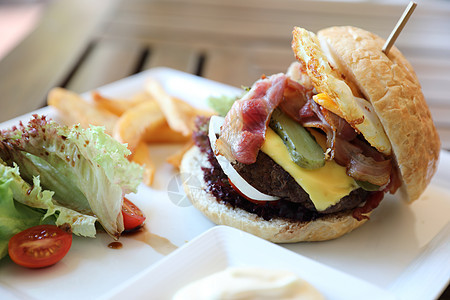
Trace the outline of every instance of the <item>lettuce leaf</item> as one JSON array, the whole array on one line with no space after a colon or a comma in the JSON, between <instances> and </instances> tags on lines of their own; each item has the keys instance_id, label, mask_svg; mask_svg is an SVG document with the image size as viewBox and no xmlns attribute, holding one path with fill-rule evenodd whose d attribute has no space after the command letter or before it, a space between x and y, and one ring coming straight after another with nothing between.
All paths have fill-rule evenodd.
<instances>
[{"instance_id":1,"label":"lettuce leaf","mask_svg":"<svg viewBox=\"0 0 450 300\"><path fill-rule=\"evenodd\" d=\"M95 236L94 224L96 219L111 236L117 238L123 230L123 219L121 211L123 195L131 192L135 192L142 179L142 169L139 165L129 162L127 157L130 153L126 146L118 142L105 133L102 127L92 127L88 129L83 129L79 126L68 127L60 125L43 117L35 115L26 126L22 124L9 130L3 130L0 142L0 157L11 167L15 162L20 169L20 176L27 182L36 186L37 180L43 188L54 192L50 201L45 197L33 203L28 203L15 199L29 206L47 209L47 215L58 214L56 224L67 224L71 226L74 233L86 236Z\"/></svg>"},{"instance_id":2,"label":"lettuce leaf","mask_svg":"<svg viewBox=\"0 0 450 300\"><path fill-rule=\"evenodd\" d=\"M74 234L89 237L95 237L96 232L95 225L96 217L82 214L71 209L58 205L53 199L54 191L42 190L39 177L33 177L31 185L24 181L20 175L18 166L14 163L14 167L6 166L4 162L0 159L0 182L8 182L8 188L12 193L12 197L14 201L20 203L15 205L18 206L23 205L41 210L40 217L46 220L49 216L53 216L57 219L53 223L59 226L64 225L69 226ZM22 218L25 219L26 215Z\"/></svg>"},{"instance_id":3,"label":"lettuce leaf","mask_svg":"<svg viewBox=\"0 0 450 300\"><path fill-rule=\"evenodd\" d=\"M207 102L208 106L212 108L214 110L221 116L225 117L231 108L234 103L238 98L239 97L233 96L227 96L223 95L217 97L211 96L207 98Z\"/></svg>"},{"instance_id":4,"label":"lettuce leaf","mask_svg":"<svg viewBox=\"0 0 450 300\"><path fill-rule=\"evenodd\" d=\"M22 185L18 182L23 181L18 175L18 169L8 167L0 163L0 259L7 255L8 249L8 242L11 237L17 233L30 227L42 224L44 223L44 215L45 211L32 208L19 202L14 201L14 193L25 193L20 197L24 198L46 197L50 194L39 192L36 187L31 188L28 184ZM46 223L54 223L54 218L50 217L45 219ZM23 190L19 189L24 188L28 185L28 188Z\"/></svg>"}]
</instances>

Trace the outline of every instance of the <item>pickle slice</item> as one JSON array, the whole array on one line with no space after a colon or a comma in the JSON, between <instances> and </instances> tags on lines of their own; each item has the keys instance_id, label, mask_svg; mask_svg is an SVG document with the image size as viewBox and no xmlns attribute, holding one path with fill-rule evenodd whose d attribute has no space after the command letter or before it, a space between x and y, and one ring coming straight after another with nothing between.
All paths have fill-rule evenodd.
<instances>
[{"instance_id":1,"label":"pickle slice","mask_svg":"<svg viewBox=\"0 0 450 300\"><path fill-rule=\"evenodd\" d=\"M376 191L380 190L380 186L376 185L366 181L355 180L359 187L360 187L367 191Z\"/></svg>"},{"instance_id":2,"label":"pickle slice","mask_svg":"<svg viewBox=\"0 0 450 300\"><path fill-rule=\"evenodd\" d=\"M275 109L273 113L269 124L270 128L276 132L282 139L287 148L290 155L293 161L302 168L311 169L316 169L325 165L325 157L322 149L315 139L303 126L292 119L285 114L279 109Z\"/></svg>"}]
</instances>

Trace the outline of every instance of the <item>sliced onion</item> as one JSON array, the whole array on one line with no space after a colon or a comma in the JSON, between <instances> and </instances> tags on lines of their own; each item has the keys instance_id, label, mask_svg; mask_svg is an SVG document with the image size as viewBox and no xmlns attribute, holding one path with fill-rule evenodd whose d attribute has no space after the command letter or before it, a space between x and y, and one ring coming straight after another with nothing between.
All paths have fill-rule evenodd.
<instances>
[{"instance_id":1,"label":"sliced onion","mask_svg":"<svg viewBox=\"0 0 450 300\"><path fill-rule=\"evenodd\" d=\"M245 179L241 177L239 173L235 170L231 164L224 156L215 154L216 153L215 144L217 139L215 134L220 134L220 129L224 122L224 118L217 116L212 116L210 120L209 129L209 136L211 147L215 156L224 173L228 176L230 180L240 192L250 199L258 201L276 201L280 198L262 193L248 183Z\"/></svg>"}]
</instances>

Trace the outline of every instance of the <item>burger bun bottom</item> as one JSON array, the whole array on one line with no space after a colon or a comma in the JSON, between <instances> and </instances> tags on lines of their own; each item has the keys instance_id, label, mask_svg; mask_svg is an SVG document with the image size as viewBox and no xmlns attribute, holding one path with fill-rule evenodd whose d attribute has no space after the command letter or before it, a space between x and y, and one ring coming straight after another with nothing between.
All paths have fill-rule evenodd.
<instances>
[{"instance_id":1,"label":"burger bun bottom","mask_svg":"<svg viewBox=\"0 0 450 300\"><path fill-rule=\"evenodd\" d=\"M206 191L207 184L204 180L202 167L210 168L211 166L206 155L202 153L198 147L194 146L184 155L181 165L180 170L182 176L184 189L192 204L214 223L220 225L226 225L237 228L272 242L277 243L294 243L304 241L321 241L335 239L351 231L365 223L366 219L359 221L352 217L352 210L328 215L309 222L299 222L278 218L274 218L268 221L256 215L239 208L233 208L232 206L218 200L210 193ZM188 177L193 177L198 184L194 185L187 184Z\"/></svg>"}]
</instances>

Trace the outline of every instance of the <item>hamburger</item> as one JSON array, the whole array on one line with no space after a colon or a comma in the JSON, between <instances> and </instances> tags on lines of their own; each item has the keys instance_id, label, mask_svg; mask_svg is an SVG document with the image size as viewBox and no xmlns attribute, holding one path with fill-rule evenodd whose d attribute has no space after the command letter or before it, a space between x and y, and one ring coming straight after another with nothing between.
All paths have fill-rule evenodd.
<instances>
[{"instance_id":1,"label":"hamburger","mask_svg":"<svg viewBox=\"0 0 450 300\"><path fill-rule=\"evenodd\" d=\"M385 41L373 33L354 27L344 26L323 29L316 34L295 26L293 32L292 47L296 60L285 73L263 76L248 89L245 94L234 102L224 118L199 119L194 137L196 145L186 153L181 164L181 175L194 177L201 182L200 187L185 184L185 190L193 205L215 223L235 227L276 243L331 240L350 232L365 223L386 193L395 194L409 202L418 199L429 183L436 170L439 157L440 141L417 77L411 65L396 47L392 47L387 55L381 50Z\"/></svg>"}]
</instances>

